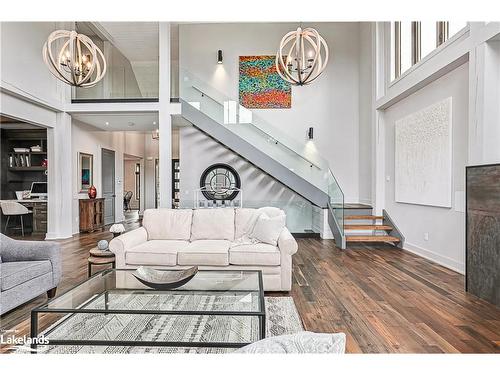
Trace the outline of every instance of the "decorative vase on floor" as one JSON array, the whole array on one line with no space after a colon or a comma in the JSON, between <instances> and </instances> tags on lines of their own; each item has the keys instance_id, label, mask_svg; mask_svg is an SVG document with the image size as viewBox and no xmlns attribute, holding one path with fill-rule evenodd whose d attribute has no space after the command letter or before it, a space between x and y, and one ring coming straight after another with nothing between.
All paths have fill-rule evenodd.
<instances>
[{"instance_id":1,"label":"decorative vase on floor","mask_svg":"<svg viewBox=\"0 0 500 375\"><path fill-rule=\"evenodd\" d=\"M97 191L95 187L95 186L92 185L89 189L88 191L88 195L90 199L95 199L97 195Z\"/></svg>"}]
</instances>

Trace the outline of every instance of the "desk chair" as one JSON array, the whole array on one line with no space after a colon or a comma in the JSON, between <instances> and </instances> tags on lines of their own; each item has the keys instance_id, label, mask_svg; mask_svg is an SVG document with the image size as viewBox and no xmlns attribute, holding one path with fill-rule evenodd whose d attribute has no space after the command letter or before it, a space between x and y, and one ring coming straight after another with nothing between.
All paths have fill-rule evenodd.
<instances>
[{"instance_id":1,"label":"desk chair","mask_svg":"<svg viewBox=\"0 0 500 375\"><path fill-rule=\"evenodd\" d=\"M7 218L5 227L4 231L6 234L9 222L11 216L19 216L20 218L22 235L24 238L24 228L23 217L24 215L32 213L32 211L28 210L26 207L19 203L14 201L0 201L0 207L2 212Z\"/></svg>"}]
</instances>

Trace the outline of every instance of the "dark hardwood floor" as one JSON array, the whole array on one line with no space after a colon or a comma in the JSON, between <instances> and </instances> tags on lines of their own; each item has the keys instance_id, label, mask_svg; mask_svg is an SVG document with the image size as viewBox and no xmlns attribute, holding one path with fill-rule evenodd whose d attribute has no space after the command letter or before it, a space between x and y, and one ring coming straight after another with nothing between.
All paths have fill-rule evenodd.
<instances>
[{"instance_id":1,"label":"dark hardwood floor","mask_svg":"<svg viewBox=\"0 0 500 375\"><path fill-rule=\"evenodd\" d=\"M382 353L500 353L500 309L464 292L464 276L415 255L387 245L370 246L363 244L352 245L343 251L336 248L333 241L303 238L298 240L300 249L293 259L293 287L291 292L306 330L320 332L345 332L347 336L347 353ZM87 262L88 252L99 239L111 239L111 234L106 231L77 235L70 239L59 241L63 249L63 279L58 288L58 295L87 278ZM17 336L29 333L29 311L46 300L45 295L40 297L2 316L0 320L0 330L16 329ZM130 229L140 224L133 223L126 226ZM0 351L7 352L5 346ZM269 295L282 295L277 292Z\"/></svg>"}]
</instances>

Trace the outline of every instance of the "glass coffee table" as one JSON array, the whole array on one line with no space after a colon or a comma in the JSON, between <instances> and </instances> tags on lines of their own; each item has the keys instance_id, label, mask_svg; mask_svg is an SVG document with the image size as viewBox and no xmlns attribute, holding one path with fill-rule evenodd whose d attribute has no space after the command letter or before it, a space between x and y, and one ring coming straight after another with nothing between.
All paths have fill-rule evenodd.
<instances>
[{"instance_id":1,"label":"glass coffee table","mask_svg":"<svg viewBox=\"0 0 500 375\"><path fill-rule=\"evenodd\" d=\"M110 269L98 273L69 291L31 311L31 325L32 349L41 349L40 340L47 351L60 346L125 347L225 348L238 348L264 338L266 333L264 295L261 271L207 270L199 271L188 283L177 289L166 291L154 290L140 283L132 274L133 270L120 270Z\"/></svg>"}]
</instances>

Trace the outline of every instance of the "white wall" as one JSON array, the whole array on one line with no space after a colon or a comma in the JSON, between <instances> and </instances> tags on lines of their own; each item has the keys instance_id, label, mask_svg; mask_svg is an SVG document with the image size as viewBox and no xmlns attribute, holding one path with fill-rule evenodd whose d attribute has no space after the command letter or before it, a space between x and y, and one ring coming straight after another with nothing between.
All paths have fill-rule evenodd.
<instances>
[{"instance_id":1,"label":"white wall","mask_svg":"<svg viewBox=\"0 0 500 375\"><path fill-rule=\"evenodd\" d=\"M306 133L309 126L314 126L314 142L321 155L328 160L346 195L346 201L357 202L359 197L359 150L358 135L360 103L364 105L365 101L360 102L359 97L360 61L367 66L371 66L370 59L360 59L360 23L322 23L303 25L315 27L326 40L330 49L331 57L326 70L320 78L312 84L304 87L292 87L292 109L278 109L256 110L259 116L303 144L306 144ZM179 26L180 40L180 69L186 69L222 93L234 99L238 99L238 56L243 55L275 55L283 34L297 28L298 23L263 23L249 24L200 24ZM216 51L223 49L224 62L221 66L216 63Z\"/></svg>"},{"instance_id":2,"label":"white wall","mask_svg":"<svg viewBox=\"0 0 500 375\"><path fill-rule=\"evenodd\" d=\"M409 250L460 272L464 273L465 245L465 216L464 212L465 168L467 161L468 93L468 64L466 63L401 101L387 109L383 116L385 127L385 173L391 180L385 183L385 207L406 238L405 248ZM394 125L395 121L446 98L452 96L453 108L452 119L453 155L452 209L400 203L395 202L394 193ZM428 233L428 240L424 240L424 233Z\"/></svg>"},{"instance_id":3,"label":"white wall","mask_svg":"<svg viewBox=\"0 0 500 375\"><path fill-rule=\"evenodd\" d=\"M181 207L193 207L194 193L199 187L201 175L206 168L216 163L225 163L235 168L241 179L241 187L243 191L243 206L248 207L259 207L268 205L286 208L287 216L287 225L291 231L302 232L306 229L311 229L312 211L311 204L301 197L270 176L264 173L242 158L193 127L182 127L180 131L180 177Z\"/></svg>"},{"instance_id":4,"label":"white wall","mask_svg":"<svg viewBox=\"0 0 500 375\"><path fill-rule=\"evenodd\" d=\"M42 57L42 47L50 33L56 30L56 22L1 22L0 27L1 40L0 47L1 64L0 75L2 86L10 85L26 93L43 102L47 102L52 104L61 102L57 89L57 80L53 77L44 63Z\"/></svg>"}]
</instances>

